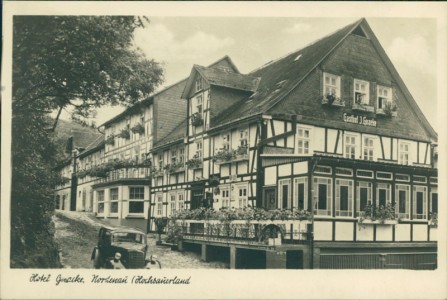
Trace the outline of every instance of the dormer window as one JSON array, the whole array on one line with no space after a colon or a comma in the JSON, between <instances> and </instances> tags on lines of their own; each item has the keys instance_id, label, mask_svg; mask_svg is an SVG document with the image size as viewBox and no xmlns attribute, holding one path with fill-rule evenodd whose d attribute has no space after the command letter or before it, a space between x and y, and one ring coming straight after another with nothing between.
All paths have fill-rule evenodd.
<instances>
[{"instance_id":1,"label":"dormer window","mask_svg":"<svg viewBox=\"0 0 447 300\"><path fill-rule=\"evenodd\" d=\"M370 106L369 105L370 101L369 92L369 82L356 79L354 79L354 103L358 105Z\"/></svg>"},{"instance_id":2,"label":"dormer window","mask_svg":"<svg viewBox=\"0 0 447 300\"><path fill-rule=\"evenodd\" d=\"M203 88L203 80L202 78L198 78L195 83L196 91L197 92L201 91Z\"/></svg>"}]
</instances>

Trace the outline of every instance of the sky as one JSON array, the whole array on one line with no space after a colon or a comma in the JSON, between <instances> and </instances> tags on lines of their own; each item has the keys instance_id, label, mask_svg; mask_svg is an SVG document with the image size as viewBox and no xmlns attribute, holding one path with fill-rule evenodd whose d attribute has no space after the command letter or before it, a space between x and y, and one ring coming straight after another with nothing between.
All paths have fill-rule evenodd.
<instances>
[{"instance_id":1,"label":"sky","mask_svg":"<svg viewBox=\"0 0 447 300\"><path fill-rule=\"evenodd\" d=\"M165 82L158 90L187 77L193 65L197 64L206 66L228 54L242 73L247 73L272 60L276 59L305 46L355 21L359 18L318 18L258 17L149 17L151 23L143 29L137 29L134 39L135 45L143 50L146 56L161 63L165 71ZM437 129L436 116L437 112L436 51L436 20L419 18L366 18L369 24L421 109L433 127ZM98 110L96 125L101 124L122 111L122 107L106 107Z\"/></svg>"}]
</instances>

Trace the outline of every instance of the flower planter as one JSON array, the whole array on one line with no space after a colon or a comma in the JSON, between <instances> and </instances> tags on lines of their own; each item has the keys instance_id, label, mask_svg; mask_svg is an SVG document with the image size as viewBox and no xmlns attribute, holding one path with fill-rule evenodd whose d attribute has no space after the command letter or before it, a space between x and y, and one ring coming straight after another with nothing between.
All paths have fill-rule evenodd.
<instances>
[{"instance_id":1,"label":"flower planter","mask_svg":"<svg viewBox=\"0 0 447 300\"><path fill-rule=\"evenodd\" d=\"M352 109L352 110L356 111L373 112L374 112L374 107L370 106L363 105L359 104L353 104Z\"/></svg>"},{"instance_id":2,"label":"flower planter","mask_svg":"<svg viewBox=\"0 0 447 300\"><path fill-rule=\"evenodd\" d=\"M366 219L360 220L360 218L358 218L358 223L362 225L375 225L373 224L382 225L395 225L399 222L396 220L376 220Z\"/></svg>"}]
</instances>

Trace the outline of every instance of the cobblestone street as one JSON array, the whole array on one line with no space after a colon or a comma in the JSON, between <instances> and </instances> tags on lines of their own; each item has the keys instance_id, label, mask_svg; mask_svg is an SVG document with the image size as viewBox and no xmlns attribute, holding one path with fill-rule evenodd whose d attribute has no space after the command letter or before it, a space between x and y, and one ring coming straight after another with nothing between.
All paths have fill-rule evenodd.
<instances>
[{"instance_id":1,"label":"cobblestone street","mask_svg":"<svg viewBox=\"0 0 447 300\"><path fill-rule=\"evenodd\" d=\"M56 239L61 250L61 261L65 268L92 268L92 261L89 259L93 248L97 242L97 234L99 227L104 224L88 213L63 211L57 211L53 219L55 223L56 233ZM163 269L185 269L189 268L194 269L203 269L228 268L228 264L223 262L205 262L201 261L199 253L173 251L168 247L156 245L157 236L154 234L148 234L148 243L150 251L149 255L156 255L161 264Z\"/></svg>"}]
</instances>

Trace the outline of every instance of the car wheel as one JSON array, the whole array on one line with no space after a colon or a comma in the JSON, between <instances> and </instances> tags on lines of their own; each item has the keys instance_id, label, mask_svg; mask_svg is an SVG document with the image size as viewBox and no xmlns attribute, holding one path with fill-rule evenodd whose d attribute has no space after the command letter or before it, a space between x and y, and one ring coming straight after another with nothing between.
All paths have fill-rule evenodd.
<instances>
[{"instance_id":1,"label":"car wheel","mask_svg":"<svg viewBox=\"0 0 447 300\"><path fill-rule=\"evenodd\" d=\"M101 265L101 256L99 250L100 249L95 249L94 257L93 262L93 267L96 269L100 269Z\"/></svg>"}]
</instances>

